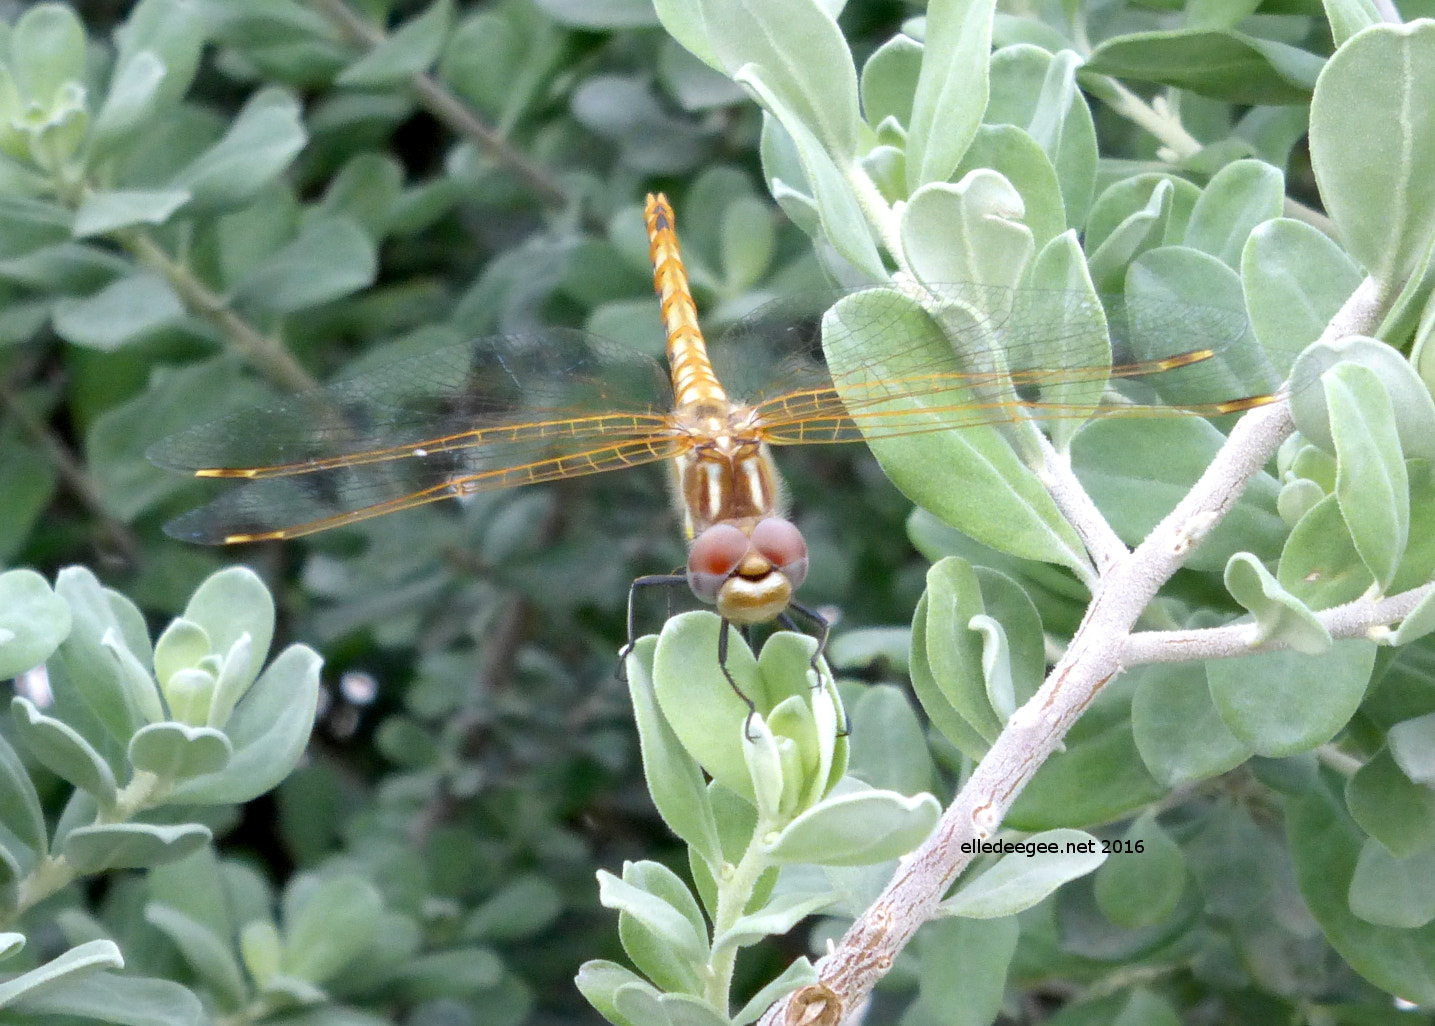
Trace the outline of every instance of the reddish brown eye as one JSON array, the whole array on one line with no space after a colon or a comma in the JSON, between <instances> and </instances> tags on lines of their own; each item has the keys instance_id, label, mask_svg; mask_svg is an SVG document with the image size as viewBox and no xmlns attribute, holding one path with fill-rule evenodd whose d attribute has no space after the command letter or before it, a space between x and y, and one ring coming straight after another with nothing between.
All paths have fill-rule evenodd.
<instances>
[{"instance_id":1,"label":"reddish brown eye","mask_svg":"<svg viewBox=\"0 0 1435 1026\"><path fill-rule=\"evenodd\" d=\"M709 603L715 603L723 583L734 573L749 550L750 542L746 534L732 524L717 524L707 529L695 540L690 549L687 576L690 588L698 598Z\"/></svg>"},{"instance_id":2,"label":"reddish brown eye","mask_svg":"<svg viewBox=\"0 0 1435 1026\"><path fill-rule=\"evenodd\" d=\"M805 541L798 530L791 522L781 518L772 517L763 520L752 530L751 541L753 548L786 576L795 590L805 579L808 568L808 553Z\"/></svg>"}]
</instances>

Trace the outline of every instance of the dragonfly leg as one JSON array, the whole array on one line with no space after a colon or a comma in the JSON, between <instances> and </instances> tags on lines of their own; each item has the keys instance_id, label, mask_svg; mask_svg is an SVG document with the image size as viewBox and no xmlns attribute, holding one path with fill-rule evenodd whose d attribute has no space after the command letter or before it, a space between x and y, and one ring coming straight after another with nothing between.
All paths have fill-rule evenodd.
<instances>
[{"instance_id":1,"label":"dragonfly leg","mask_svg":"<svg viewBox=\"0 0 1435 1026\"><path fill-rule=\"evenodd\" d=\"M818 661L824 653L830 636L831 624L827 619L815 610L797 603L790 603L789 608L808 619L816 634L817 644L809 664L819 680L815 687L820 687L822 672L818 665ZM777 622L786 629L801 633L800 628L790 615L786 611L778 616ZM844 737L851 735L851 722L844 709L844 726L837 736Z\"/></svg>"},{"instance_id":2,"label":"dragonfly leg","mask_svg":"<svg viewBox=\"0 0 1435 1026\"><path fill-rule=\"evenodd\" d=\"M750 732L751 719L756 713L755 705L751 699L745 695L735 680L727 666L728 643L731 626L731 622L724 618L721 622L718 641L718 658L720 669L733 691L748 708L748 714L744 722L744 738L751 743L755 739Z\"/></svg>"},{"instance_id":3,"label":"dragonfly leg","mask_svg":"<svg viewBox=\"0 0 1435 1026\"><path fill-rule=\"evenodd\" d=\"M627 632L625 645L620 649L616 674L619 680L626 681L625 660L634 648L636 640L636 619L635 598L640 588L660 587L670 589L680 585L687 586L686 574L663 574L639 577L632 582L628 598L626 628ZM672 606L671 591L668 591L668 608L670 619Z\"/></svg>"},{"instance_id":4,"label":"dragonfly leg","mask_svg":"<svg viewBox=\"0 0 1435 1026\"><path fill-rule=\"evenodd\" d=\"M810 665L814 672L821 674L817 661L824 655L830 637L831 625L827 618L811 608L792 601L787 608L807 619L817 641L817 645L810 660ZM788 612L784 611L777 619L780 625L789 630L803 633Z\"/></svg>"}]
</instances>

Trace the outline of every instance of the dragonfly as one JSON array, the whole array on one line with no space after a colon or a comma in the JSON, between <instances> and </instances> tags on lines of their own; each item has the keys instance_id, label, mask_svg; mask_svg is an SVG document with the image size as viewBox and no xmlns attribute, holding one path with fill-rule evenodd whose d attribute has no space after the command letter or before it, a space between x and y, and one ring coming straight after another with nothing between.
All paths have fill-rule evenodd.
<instances>
[{"instance_id":1,"label":"dragonfly","mask_svg":"<svg viewBox=\"0 0 1435 1026\"><path fill-rule=\"evenodd\" d=\"M165 525L170 536L196 543L232 544L298 537L441 500L667 461L688 547L687 566L679 573L639 578L635 585L684 583L721 616L720 656L731 625L792 624L789 613L802 613L826 639L826 619L794 599L810 565L806 542L791 520L771 449L792 445L871 441L936 430L1113 415L1227 414L1276 400L1280 376L1265 364L1240 312L1175 303L1116 301L1083 292L906 283L832 293L805 307L816 311L837 303L819 322L791 318L792 303L742 322L723 337L716 362L708 352L667 198L649 194L644 208L654 280L667 340L667 372L653 358L585 333L556 329L530 337L493 337L441 348L187 430L152 447L148 456L159 466L243 484ZM935 352L902 339L922 317L946 343ZM879 361L867 355L875 339L889 354Z\"/></svg>"}]
</instances>

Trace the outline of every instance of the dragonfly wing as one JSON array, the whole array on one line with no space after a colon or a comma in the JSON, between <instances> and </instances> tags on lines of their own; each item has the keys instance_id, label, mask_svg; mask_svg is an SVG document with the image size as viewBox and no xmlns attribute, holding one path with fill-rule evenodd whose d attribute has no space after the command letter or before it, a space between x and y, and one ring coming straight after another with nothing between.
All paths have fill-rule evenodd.
<instances>
[{"instance_id":1,"label":"dragonfly wing","mask_svg":"<svg viewBox=\"0 0 1435 1026\"><path fill-rule=\"evenodd\" d=\"M531 338L493 338L442 348L194 428L159 443L149 454L154 463L208 477L238 478L248 482L166 526L167 532L190 541L216 543L296 536L452 496L591 473L668 458L680 447L668 431L669 387L661 366L646 356L580 333L556 331Z\"/></svg>"},{"instance_id":2,"label":"dragonfly wing","mask_svg":"<svg viewBox=\"0 0 1435 1026\"><path fill-rule=\"evenodd\" d=\"M296 537L448 498L459 498L481 492L590 474L672 458L684 447L681 439L645 434L627 439L591 439L589 449L577 450L545 440L435 452L419 457L375 463L333 466L307 473L259 478L229 490L207 504L164 525L166 533L181 540L205 544L222 544Z\"/></svg>"},{"instance_id":3,"label":"dragonfly wing","mask_svg":"<svg viewBox=\"0 0 1435 1026\"><path fill-rule=\"evenodd\" d=\"M783 301L739 323L715 348L726 359L724 379L753 380L736 363L764 364L767 382L738 392L758 407L772 444L853 440L1005 422L1023 418L1072 419L1112 410L1112 402L1138 406L1145 415L1225 412L1231 400L1264 395L1278 388L1281 376L1251 335L1244 313L1221 307L1041 289L1007 289L969 284L935 287L920 297L891 285L828 293L820 300ZM825 302L831 304L825 316L810 315Z\"/></svg>"},{"instance_id":4,"label":"dragonfly wing","mask_svg":"<svg viewBox=\"0 0 1435 1026\"><path fill-rule=\"evenodd\" d=\"M440 348L308 391L236 412L215 422L203 423L155 444L146 455L157 465L207 476L257 477L310 472L344 462L372 462L421 457L438 448L501 444L504 429L548 423L552 439L572 432L575 452L593 446L586 438L613 429L627 417L646 418L640 431L650 430L651 419L672 409L667 373L650 357L580 332L555 330L534 336L494 337Z\"/></svg>"}]
</instances>

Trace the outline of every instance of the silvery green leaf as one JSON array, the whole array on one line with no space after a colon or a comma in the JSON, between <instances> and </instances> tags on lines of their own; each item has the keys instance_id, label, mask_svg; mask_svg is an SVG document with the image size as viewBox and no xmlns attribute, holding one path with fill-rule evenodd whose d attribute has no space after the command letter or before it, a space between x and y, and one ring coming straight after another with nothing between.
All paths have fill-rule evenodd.
<instances>
[{"instance_id":1,"label":"silvery green leaf","mask_svg":"<svg viewBox=\"0 0 1435 1026\"><path fill-rule=\"evenodd\" d=\"M373 944L380 928L383 899L370 881L355 874L326 878L305 895L302 904L286 916L282 968L284 975L316 985L321 985L363 956Z\"/></svg>"},{"instance_id":2,"label":"silvery green leaf","mask_svg":"<svg viewBox=\"0 0 1435 1026\"><path fill-rule=\"evenodd\" d=\"M243 974L232 948L232 939L219 937L209 927L174 908L152 901L144 910L145 920L166 935L193 971L215 994L223 1009L236 1010L241 1007L247 996L247 988Z\"/></svg>"},{"instance_id":3,"label":"silvery green leaf","mask_svg":"<svg viewBox=\"0 0 1435 1026\"><path fill-rule=\"evenodd\" d=\"M760 817L767 822L781 822L781 808L784 791L789 787L800 794L801 779L788 782L784 778L785 761L780 752L778 742L764 718L754 715L747 721L742 750L747 767L755 801Z\"/></svg>"},{"instance_id":4,"label":"silvery green leaf","mask_svg":"<svg viewBox=\"0 0 1435 1026\"><path fill-rule=\"evenodd\" d=\"M207 725L222 729L252 682L251 674L253 643L251 636L246 632L233 642L222 663L209 709Z\"/></svg>"},{"instance_id":5,"label":"silvery green leaf","mask_svg":"<svg viewBox=\"0 0 1435 1026\"><path fill-rule=\"evenodd\" d=\"M1272 574L1250 553L1236 553L1229 562L1225 574L1225 584L1232 597L1255 616L1258 631L1252 641L1253 645L1275 640L1307 655L1317 655L1327 650L1333 642L1330 633L1306 605L1283 588Z\"/></svg>"},{"instance_id":6,"label":"silvery green leaf","mask_svg":"<svg viewBox=\"0 0 1435 1026\"><path fill-rule=\"evenodd\" d=\"M177 721L199 725L207 722L216 684L214 677L210 672L199 668L185 668L172 675L164 691L171 717Z\"/></svg>"},{"instance_id":7,"label":"silvery green leaf","mask_svg":"<svg viewBox=\"0 0 1435 1026\"><path fill-rule=\"evenodd\" d=\"M717 830L700 765L686 751L659 708L653 691L652 670L656 639L649 637L639 640L626 659L628 684L638 730L644 772L649 791L660 814L673 832L715 866L721 861Z\"/></svg>"},{"instance_id":8,"label":"silvery green leaf","mask_svg":"<svg viewBox=\"0 0 1435 1026\"><path fill-rule=\"evenodd\" d=\"M248 673L251 680L258 676L268 655L274 632L275 610L273 599L263 581L248 567L234 566L211 575L196 590L186 607L184 618L202 627L210 637L213 652L228 653L236 640L246 633L252 638Z\"/></svg>"},{"instance_id":9,"label":"silvery green leaf","mask_svg":"<svg viewBox=\"0 0 1435 1026\"><path fill-rule=\"evenodd\" d=\"M73 233L76 238L102 235L139 224L163 224L190 199L190 194L186 190L172 189L153 190L112 190L96 192L87 196L76 212Z\"/></svg>"},{"instance_id":10,"label":"silvery green leaf","mask_svg":"<svg viewBox=\"0 0 1435 1026\"><path fill-rule=\"evenodd\" d=\"M1320 72L1310 104L1310 158L1325 205L1347 249L1379 283L1391 291L1400 289L1426 256L1435 237L1435 182L1427 172L1435 161L1435 117L1424 100L1435 88L1435 22L1422 18L1405 25L1381 24L1362 30L1337 49ZM1371 94L1368 83L1395 68L1403 69L1384 89Z\"/></svg>"},{"instance_id":11,"label":"silvery green leaf","mask_svg":"<svg viewBox=\"0 0 1435 1026\"><path fill-rule=\"evenodd\" d=\"M116 779L110 766L79 733L64 722L44 715L26 698L16 695L11 706L15 728L23 743L40 762L63 779L93 795L100 806L107 809L112 807L117 791Z\"/></svg>"},{"instance_id":12,"label":"silvery green leaf","mask_svg":"<svg viewBox=\"0 0 1435 1026\"><path fill-rule=\"evenodd\" d=\"M120 682L126 689L131 702L149 722L165 719L165 715L155 680L137 655L124 643L117 630L112 627L107 629L100 643L112 656L118 668Z\"/></svg>"},{"instance_id":13,"label":"silvery green leaf","mask_svg":"<svg viewBox=\"0 0 1435 1026\"><path fill-rule=\"evenodd\" d=\"M203 774L222 771L232 756L232 748L227 737L216 729L177 722L150 724L136 732L129 745L130 762L137 769L152 773L167 782L175 782Z\"/></svg>"},{"instance_id":14,"label":"silvery green leaf","mask_svg":"<svg viewBox=\"0 0 1435 1026\"><path fill-rule=\"evenodd\" d=\"M220 772L197 777L178 786L172 795L173 801L206 804L246 802L278 785L293 769L303 753L312 729L317 707L322 659L308 647L295 644L281 653L250 688L227 723L224 730L235 750L230 764Z\"/></svg>"},{"instance_id":15,"label":"silvery green leaf","mask_svg":"<svg viewBox=\"0 0 1435 1026\"><path fill-rule=\"evenodd\" d=\"M212 644L207 632L199 625L180 616L172 621L156 641L154 651L155 676L162 686L166 684L173 675L180 670L194 667L212 651Z\"/></svg>"},{"instance_id":16,"label":"silvery green leaf","mask_svg":"<svg viewBox=\"0 0 1435 1026\"><path fill-rule=\"evenodd\" d=\"M1409 481L1391 396L1372 369L1347 362L1330 369L1320 378L1330 415L1330 424L1338 460L1336 496L1344 519L1363 562L1384 589L1395 576L1409 539L1410 523Z\"/></svg>"},{"instance_id":17,"label":"silvery green leaf","mask_svg":"<svg viewBox=\"0 0 1435 1026\"><path fill-rule=\"evenodd\" d=\"M833 904L838 896L831 892L817 895L789 894L776 897L759 909L740 917L728 930L714 939L713 949L716 954L728 947L737 948L754 945L767 937L785 935L803 919Z\"/></svg>"},{"instance_id":18,"label":"silvery green leaf","mask_svg":"<svg viewBox=\"0 0 1435 1026\"><path fill-rule=\"evenodd\" d=\"M1399 627L1392 633L1389 640L1392 645L1405 645L1435 631L1435 591L1432 591L1419 601L1415 607L1400 623Z\"/></svg>"},{"instance_id":19,"label":"silvery green leaf","mask_svg":"<svg viewBox=\"0 0 1435 1026\"><path fill-rule=\"evenodd\" d=\"M260 988L265 988L278 976L284 955L284 943L275 924L266 919L252 919L239 930L239 950L246 970Z\"/></svg>"},{"instance_id":20,"label":"silvery green leaf","mask_svg":"<svg viewBox=\"0 0 1435 1026\"><path fill-rule=\"evenodd\" d=\"M814 134L767 84L756 67L744 67L735 77L786 131L795 148L819 215L823 231L837 253L861 273L879 281L887 276L864 212L834 157L824 149Z\"/></svg>"},{"instance_id":21,"label":"silvery green leaf","mask_svg":"<svg viewBox=\"0 0 1435 1026\"><path fill-rule=\"evenodd\" d=\"M0 642L0 680L13 677L42 663L52 654L70 632L72 619L70 609L63 599L55 594L46 580L34 571L13 568L0 574L0 629L5 633Z\"/></svg>"},{"instance_id":22,"label":"silvery green leaf","mask_svg":"<svg viewBox=\"0 0 1435 1026\"><path fill-rule=\"evenodd\" d=\"M174 289L161 275L147 271L141 271L117 279L92 294L80 297L63 297L55 303L53 321L56 332L73 344L101 351L114 351L133 341L180 323L186 314L183 303Z\"/></svg>"},{"instance_id":23,"label":"silvery green leaf","mask_svg":"<svg viewBox=\"0 0 1435 1026\"><path fill-rule=\"evenodd\" d=\"M117 945L110 940L95 940L77 946L36 968L0 983L0 1008L12 1007L23 998L35 999L70 986L87 976L108 969L123 968L124 960Z\"/></svg>"},{"instance_id":24,"label":"silvery green leaf","mask_svg":"<svg viewBox=\"0 0 1435 1026\"><path fill-rule=\"evenodd\" d=\"M575 979L576 986L583 995L604 1018L618 1026L638 1026L640 1025L617 1011L618 994L622 988L630 987L647 991L652 1000L657 1001L658 991L632 971L616 963L605 960L589 960L582 965Z\"/></svg>"},{"instance_id":25,"label":"silvery green leaf","mask_svg":"<svg viewBox=\"0 0 1435 1026\"><path fill-rule=\"evenodd\" d=\"M994 2L990 0L935 0L927 5L926 36L908 124L907 181L908 193L914 193L925 184L945 182L956 168L971 141L988 105L988 70Z\"/></svg>"},{"instance_id":26,"label":"silvery green leaf","mask_svg":"<svg viewBox=\"0 0 1435 1026\"><path fill-rule=\"evenodd\" d=\"M33 854L42 855L47 852L47 831L44 814L37 791L24 764L4 735L0 733L0 828L0 836L11 836ZM12 861L17 853L11 853Z\"/></svg>"},{"instance_id":27,"label":"silvery green leaf","mask_svg":"<svg viewBox=\"0 0 1435 1026\"><path fill-rule=\"evenodd\" d=\"M232 209L249 201L286 169L307 141L299 104L293 95L282 89L267 87L253 94L241 109L224 136L175 175L168 186L192 193L191 209L196 212Z\"/></svg>"},{"instance_id":28,"label":"silvery green leaf","mask_svg":"<svg viewBox=\"0 0 1435 1026\"><path fill-rule=\"evenodd\" d=\"M1031 856L1015 853L1004 855L997 864L970 882L940 906L944 914L971 918L990 919L1015 914L1040 902L1064 883L1093 871L1106 859L1094 837L1080 830L1059 829L1036 834L1024 840L1025 844L1053 844L1058 851ZM1064 850L1073 845L1086 850L1072 852Z\"/></svg>"},{"instance_id":29,"label":"silvery green leaf","mask_svg":"<svg viewBox=\"0 0 1435 1026\"><path fill-rule=\"evenodd\" d=\"M63 842L63 854L77 872L88 874L113 869L143 869L184 858L210 841L212 835L209 829L199 824L188 823L166 826L143 823L124 823L77 827L66 835Z\"/></svg>"},{"instance_id":30,"label":"silvery green leaf","mask_svg":"<svg viewBox=\"0 0 1435 1026\"><path fill-rule=\"evenodd\" d=\"M772 1005L787 994L801 987L817 982L818 978L811 962L805 956L798 958L785 970L755 994L732 1019L733 1026L744 1026L755 1021Z\"/></svg>"},{"instance_id":31,"label":"silvery green leaf","mask_svg":"<svg viewBox=\"0 0 1435 1026\"><path fill-rule=\"evenodd\" d=\"M403 23L378 45L339 74L335 80L338 85L360 88L372 88L396 85L427 71L437 58L449 31L453 16L452 0L436 0L425 11Z\"/></svg>"},{"instance_id":32,"label":"silvery green leaf","mask_svg":"<svg viewBox=\"0 0 1435 1026\"><path fill-rule=\"evenodd\" d=\"M161 87L168 70L158 56L150 51L141 51L117 65L99 112L91 127L89 157L94 160L115 144L128 138L133 128L153 112L161 95Z\"/></svg>"},{"instance_id":33,"label":"silvery green leaf","mask_svg":"<svg viewBox=\"0 0 1435 1026\"><path fill-rule=\"evenodd\" d=\"M667 901L602 870L598 872L600 901L605 907L615 909L634 917L654 934L670 943L675 953L694 964L702 964L707 960L708 946L706 939L697 932L687 917Z\"/></svg>"},{"instance_id":34,"label":"silvery green leaf","mask_svg":"<svg viewBox=\"0 0 1435 1026\"><path fill-rule=\"evenodd\" d=\"M852 866L884 861L907 853L928 836L940 815L940 806L930 794L924 794L911 798L890 791L858 790L850 793L835 793L801 814L782 830L769 852L771 859L781 862L808 862L821 865Z\"/></svg>"}]
</instances>

